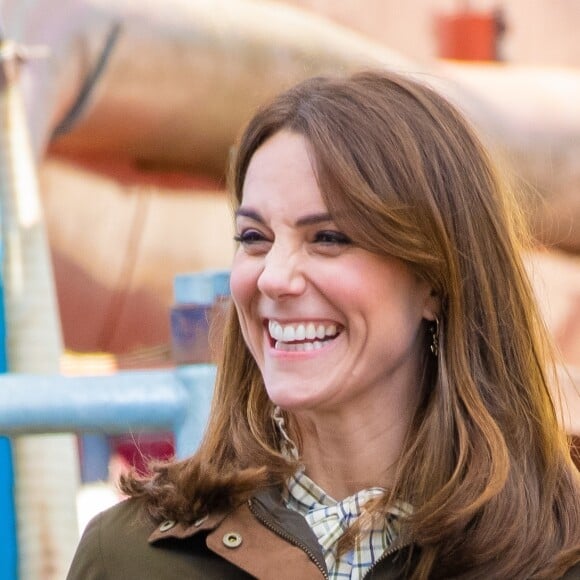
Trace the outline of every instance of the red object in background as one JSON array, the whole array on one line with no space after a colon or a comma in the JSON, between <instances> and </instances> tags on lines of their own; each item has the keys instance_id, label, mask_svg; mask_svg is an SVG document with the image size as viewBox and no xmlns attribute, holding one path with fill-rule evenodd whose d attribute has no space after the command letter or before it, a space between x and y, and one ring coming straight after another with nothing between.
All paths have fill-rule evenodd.
<instances>
[{"instance_id":1,"label":"red object in background","mask_svg":"<svg viewBox=\"0 0 580 580\"><path fill-rule=\"evenodd\" d=\"M500 10L484 13L469 11L437 15L435 23L437 47L437 56L441 58L461 60L484 61L490 61L499 60L499 44L505 28L503 16Z\"/></svg>"},{"instance_id":2,"label":"red object in background","mask_svg":"<svg viewBox=\"0 0 580 580\"><path fill-rule=\"evenodd\" d=\"M149 473L148 466L150 462L161 461L165 461L174 457L175 451L173 437L173 433L146 433L135 435L125 435L112 437L111 445L113 452L119 454L127 464L135 468L141 474L145 474Z\"/></svg>"}]
</instances>

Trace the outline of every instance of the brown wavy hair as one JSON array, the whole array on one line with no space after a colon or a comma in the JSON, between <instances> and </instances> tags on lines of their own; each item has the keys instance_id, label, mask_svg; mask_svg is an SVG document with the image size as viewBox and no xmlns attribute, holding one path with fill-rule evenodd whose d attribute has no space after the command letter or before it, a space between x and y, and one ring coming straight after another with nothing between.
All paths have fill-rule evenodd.
<instances>
[{"instance_id":1,"label":"brown wavy hair","mask_svg":"<svg viewBox=\"0 0 580 580\"><path fill-rule=\"evenodd\" d=\"M358 245L374 253L399 258L430 283L441 299L439 357L426 357L421 399L400 457L396 478L389 495L372 508L379 516L394 497L412 503L415 511L402 528L420 550L410 578L556 578L580 559L580 486L578 472L571 461L569 442L559 425L548 383L556 381L550 343L522 263L521 252L526 241L521 216L476 135L454 107L427 86L400 75L384 72L363 72L348 78L312 78L281 94L257 112L241 137L232 169L231 184L236 203L240 203L246 171L254 152L274 134L285 129L306 137L326 206L340 228ZM245 343L233 308L228 319L209 424L198 452L188 460L160 467L149 481L125 480L125 492L147 496L152 515L190 521L203 512L235 505L262 486L281 485L296 467L279 452L279 437L260 373ZM292 416L285 417L292 432Z\"/></svg>"}]
</instances>

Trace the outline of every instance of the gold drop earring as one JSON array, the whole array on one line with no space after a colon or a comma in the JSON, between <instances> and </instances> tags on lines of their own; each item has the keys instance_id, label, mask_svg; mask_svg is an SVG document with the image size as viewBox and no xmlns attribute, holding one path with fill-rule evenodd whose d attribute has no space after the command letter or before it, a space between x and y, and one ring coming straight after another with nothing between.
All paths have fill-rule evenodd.
<instances>
[{"instance_id":1,"label":"gold drop earring","mask_svg":"<svg viewBox=\"0 0 580 580\"><path fill-rule=\"evenodd\" d=\"M439 351L439 330L440 332L439 324L439 320L437 316L438 315L434 315L434 320L430 326L430 330L432 337L430 348L431 353L434 357L438 357Z\"/></svg>"}]
</instances>

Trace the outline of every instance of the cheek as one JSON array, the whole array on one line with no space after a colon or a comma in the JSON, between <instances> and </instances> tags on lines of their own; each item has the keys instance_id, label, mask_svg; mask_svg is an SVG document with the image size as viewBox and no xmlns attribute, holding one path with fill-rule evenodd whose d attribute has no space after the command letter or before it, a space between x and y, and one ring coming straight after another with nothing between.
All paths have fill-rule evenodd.
<instances>
[{"instance_id":1,"label":"cheek","mask_svg":"<svg viewBox=\"0 0 580 580\"><path fill-rule=\"evenodd\" d=\"M230 280L230 287L232 298L238 309L245 307L254 295L257 289L257 282L258 274L255 267L243 257L236 257L232 265Z\"/></svg>"},{"instance_id":2,"label":"cheek","mask_svg":"<svg viewBox=\"0 0 580 580\"><path fill-rule=\"evenodd\" d=\"M259 337L262 330L256 326L257 317L253 316L252 303L256 295L256 284L257 276L254 269L243 260L235 260L232 266L230 281L231 296L236 310L243 337L249 350L252 354L255 360L259 360Z\"/></svg>"}]
</instances>

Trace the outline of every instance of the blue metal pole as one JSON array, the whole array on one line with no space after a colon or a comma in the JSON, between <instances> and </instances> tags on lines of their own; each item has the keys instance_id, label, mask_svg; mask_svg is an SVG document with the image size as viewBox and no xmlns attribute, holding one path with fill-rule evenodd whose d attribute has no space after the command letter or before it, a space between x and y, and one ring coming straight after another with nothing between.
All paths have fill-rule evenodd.
<instances>
[{"instance_id":1,"label":"blue metal pole","mask_svg":"<svg viewBox=\"0 0 580 580\"><path fill-rule=\"evenodd\" d=\"M89 433L84 433L79 437L80 441L80 453L81 481L83 484L101 481L106 481L108 478L108 468L110 452L109 436L103 434Z\"/></svg>"},{"instance_id":2,"label":"blue metal pole","mask_svg":"<svg viewBox=\"0 0 580 580\"><path fill-rule=\"evenodd\" d=\"M175 372L176 376L186 389L187 394L186 398L187 406L183 421L177 425L175 432L176 456L180 458L184 458L194 453L200 444L208 421L216 376L216 366L207 364L189 365L178 367Z\"/></svg>"},{"instance_id":3,"label":"blue metal pole","mask_svg":"<svg viewBox=\"0 0 580 580\"><path fill-rule=\"evenodd\" d=\"M18 558L15 508L14 495L14 481L11 446L10 441L7 437L0 437L0 515L4 524L0 527L0 580L17 580L17 562ZM3 246L0 240L0 373L7 373L6 342L6 331L4 311L4 298L2 273L3 255Z\"/></svg>"},{"instance_id":4,"label":"blue metal pole","mask_svg":"<svg viewBox=\"0 0 580 580\"><path fill-rule=\"evenodd\" d=\"M2 526L0 526L0 580L16 580L17 576L17 558L16 525L14 499L14 483L10 440L5 437L0 437L0 513L2 517Z\"/></svg>"}]
</instances>

